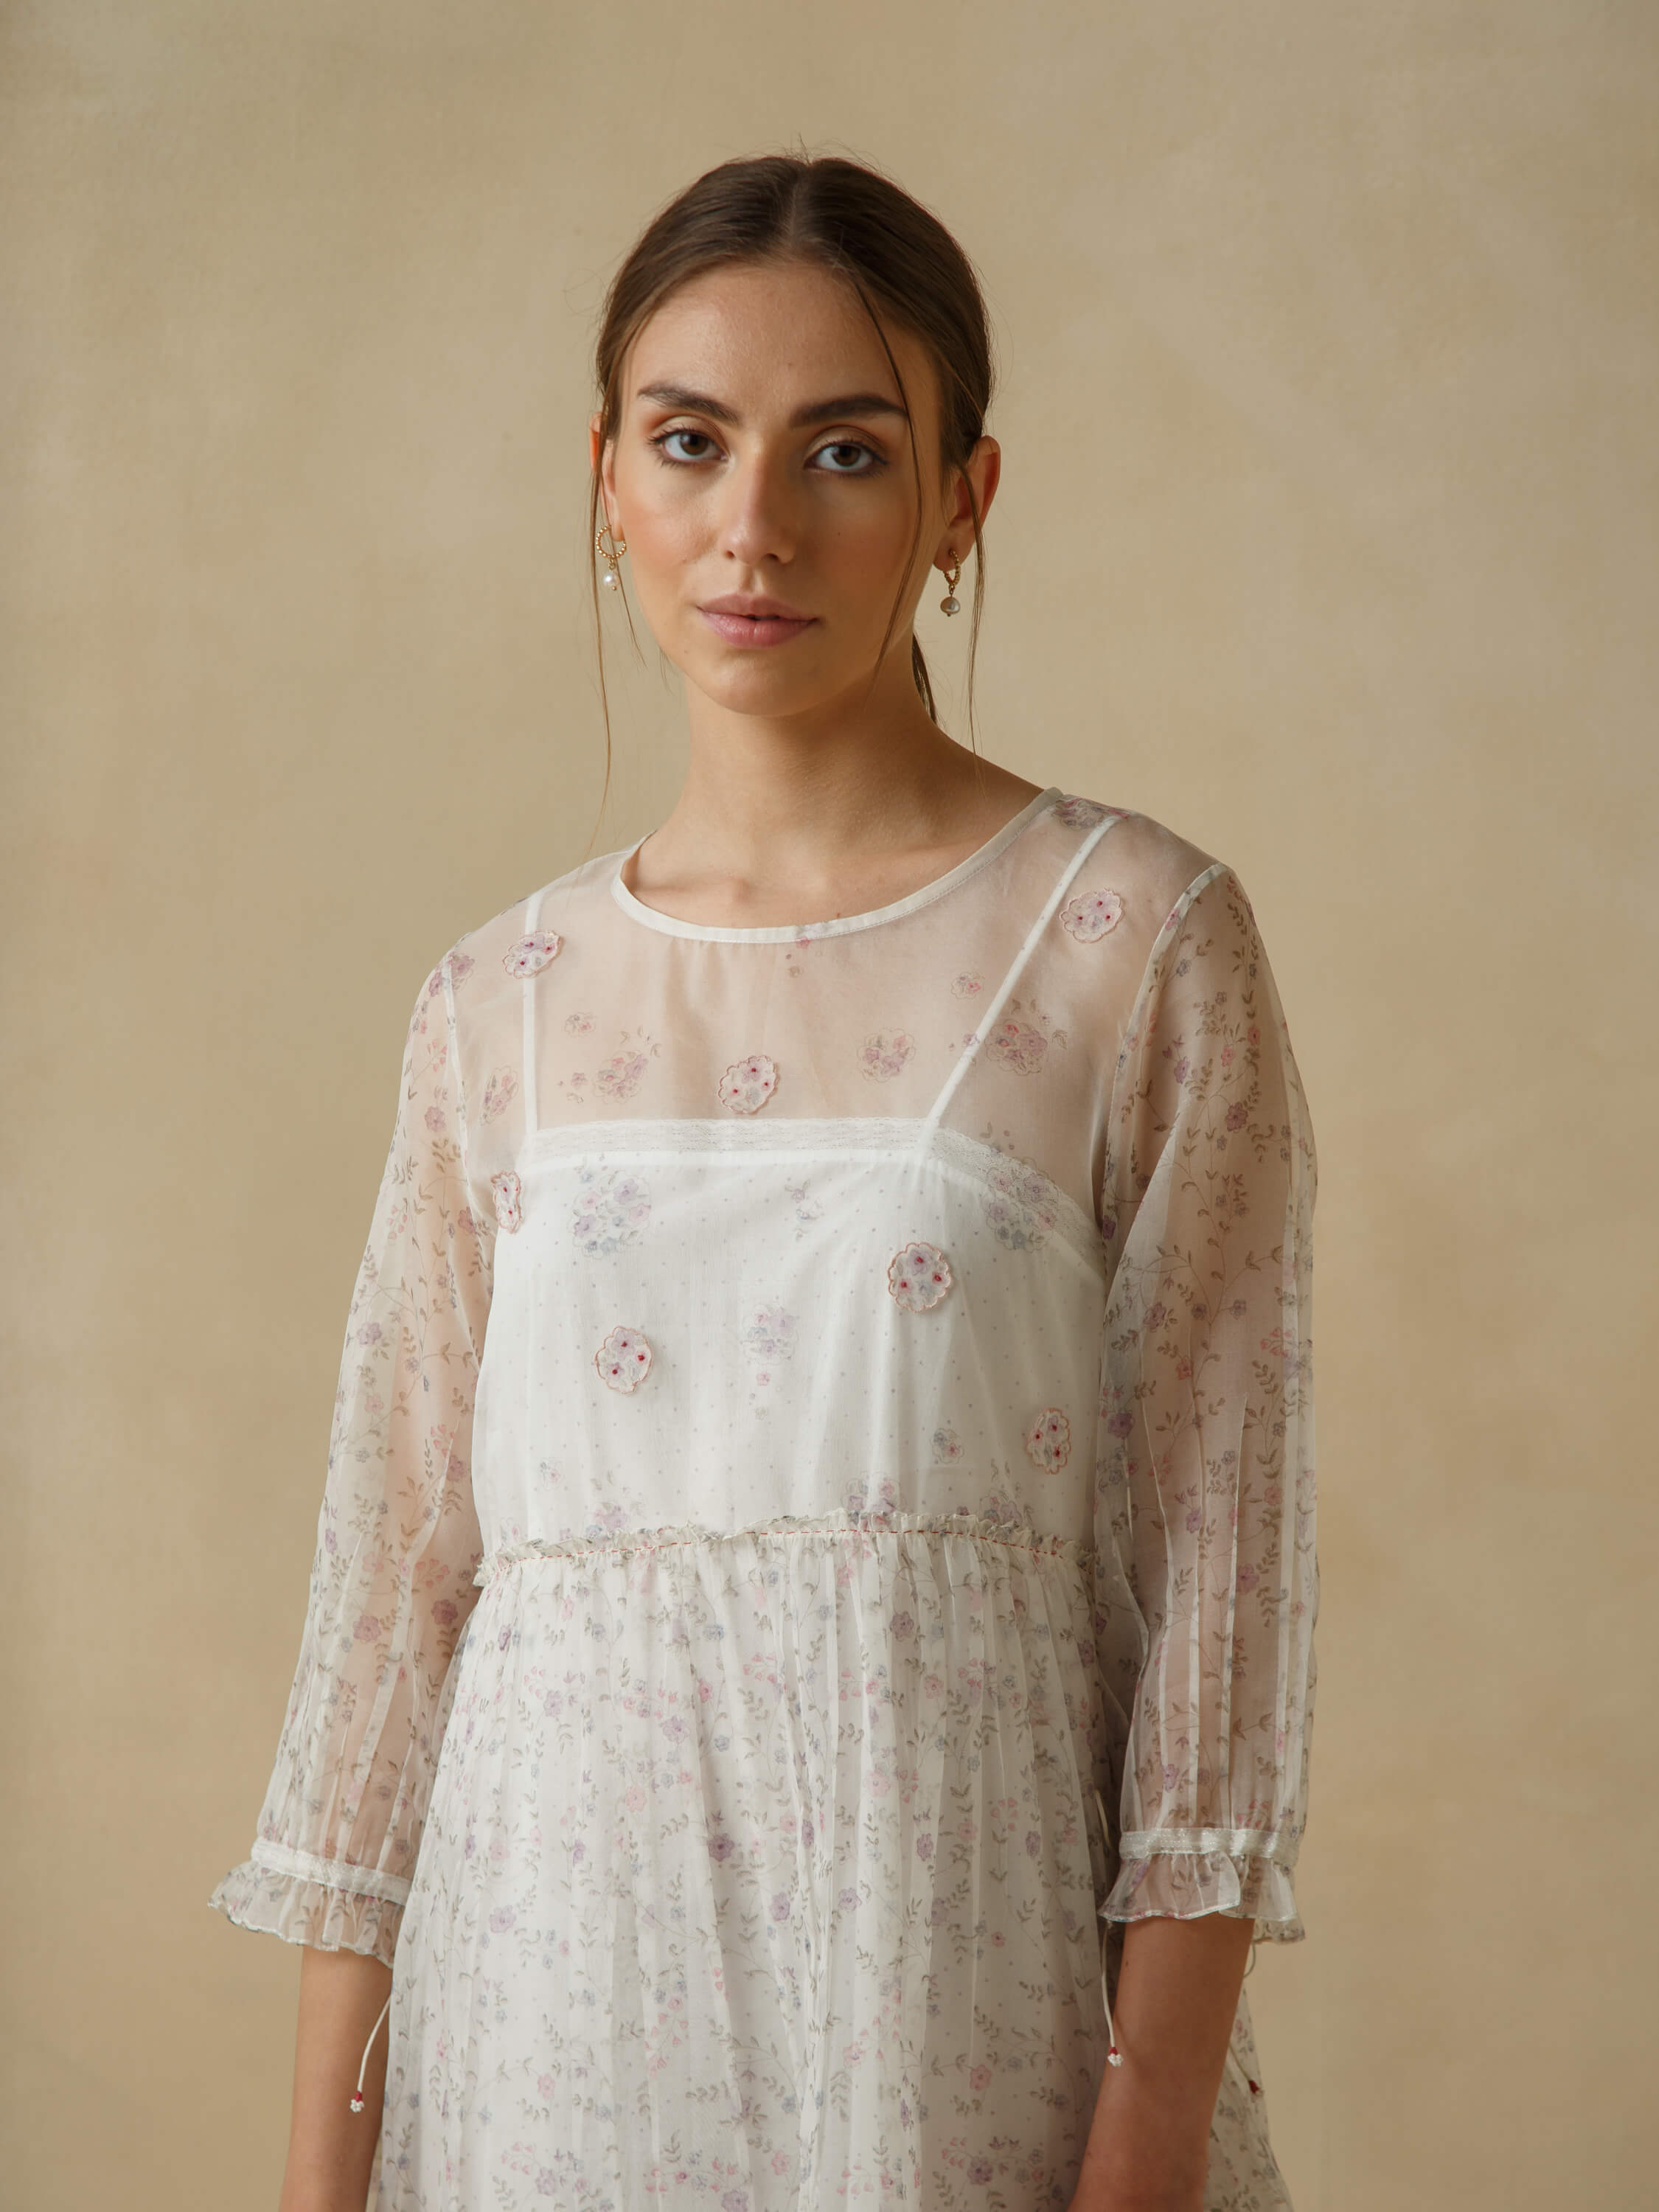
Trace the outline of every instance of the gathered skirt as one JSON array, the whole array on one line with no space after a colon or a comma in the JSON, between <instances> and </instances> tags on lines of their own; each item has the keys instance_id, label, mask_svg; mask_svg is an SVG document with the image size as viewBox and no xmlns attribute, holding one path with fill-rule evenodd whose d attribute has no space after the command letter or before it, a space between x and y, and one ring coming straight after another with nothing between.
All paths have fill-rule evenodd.
<instances>
[{"instance_id":1,"label":"gathered skirt","mask_svg":"<svg viewBox=\"0 0 1659 2212\"><path fill-rule=\"evenodd\" d=\"M394 1956L388 2074L378 2165L379 2212L805 2212L848 2201L936 2212L1062 2212L1073 2194L1107 2051L1100 1909L1113 1869L1093 1800L1097 1688L1085 1565L1076 1547L1015 1529L997 1536L916 1522L908 1528L786 1524L726 1535L667 1531L497 1553L452 1668L434 1788ZM1241 2002L1212 2131L1208 2212L1274 2212L1289 2203L1270 2149L1247 2008Z\"/></svg>"}]
</instances>

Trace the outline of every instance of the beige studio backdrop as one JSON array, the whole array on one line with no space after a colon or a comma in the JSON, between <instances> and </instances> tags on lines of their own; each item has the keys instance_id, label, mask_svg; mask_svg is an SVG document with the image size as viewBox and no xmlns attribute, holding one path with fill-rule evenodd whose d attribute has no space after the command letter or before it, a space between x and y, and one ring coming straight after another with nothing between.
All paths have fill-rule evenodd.
<instances>
[{"instance_id":1,"label":"beige studio backdrop","mask_svg":"<svg viewBox=\"0 0 1659 2212\"><path fill-rule=\"evenodd\" d=\"M1276 2136L1300 2212L1516 2212L1653 2203L1654 1440L1656 178L1659 14L1646 0L1115 4L557 7L526 0L13 0L0 8L0 696L5 738L9 1538L6 2203L35 2212L274 2208L284 2136L298 1954L208 1913L207 1891L250 1842L296 1653L344 1314L391 1127L403 1030L419 981L454 937L582 855L601 789L583 521L587 340L609 270L653 208L715 160L800 141L885 165L953 225L985 274L1006 372L978 706L982 748L1029 776L1152 812L1239 867L1265 931L1310 1097L1321 1158L1316 1299L1324 1593L1303 1947L1262 1952L1252 1983ZM681 765L675 683L630 667L612 619L618 770L596 849L614 850L662 817ZM922 635L947 676L963 641L926 601Z\"/></svg>"}]
</instances>

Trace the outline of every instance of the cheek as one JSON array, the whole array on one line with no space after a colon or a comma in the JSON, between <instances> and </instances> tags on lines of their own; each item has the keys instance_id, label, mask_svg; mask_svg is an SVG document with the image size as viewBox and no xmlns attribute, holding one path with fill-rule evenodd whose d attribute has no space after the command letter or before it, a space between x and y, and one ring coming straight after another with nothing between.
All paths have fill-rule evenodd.
<instances>
[{"instance_id":1,"label":"cheek","mask_svg":"<svg viewBox=\"0 0 1659 2212\"><path fill-rule=\"evenodd\" d=\"M699 513L699 503L669 484L647 479L630 489L619 485L630 547L638 547L641 559L658 564L672 564L693 552L704 534L704 520Z\"/></svg>"},{"instance_id":2,"label":"cheek","mask_svg":"<svg viewBox=\"0 0 1659 2212\"><path fill-rule=\"evenodd\" d=\"M845 489L840 497L825 501L812 534L824 564L843 576L863 594L891 593L917 535L915 495L908 483L894 483L890 477L855 494ZM924 546L917 544L916 558L925 559Z\"/></svg>"}]
</instances>

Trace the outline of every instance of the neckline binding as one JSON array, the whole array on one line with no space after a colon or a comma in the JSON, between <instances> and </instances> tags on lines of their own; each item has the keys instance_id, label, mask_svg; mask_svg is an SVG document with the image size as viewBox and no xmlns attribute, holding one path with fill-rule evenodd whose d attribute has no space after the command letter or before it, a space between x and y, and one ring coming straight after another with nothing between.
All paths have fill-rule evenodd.
<instances>
[{"instance_id":1,"label":"neckline binding","mask_svg":"<svg viewBox=\"0 0 1659 2212\"><path fill-rule=\"evenodd\" d=\"M901 918L944 896L1002 852L1037 816L1064 796L1059 787L1050 787L1039 793L986 842L946 872L901 898L866 912L812 922L746 927L706 925L674 917L639 900L623 881L623 869L649 836L648 831L618 856L611 877L611 894L624 913L641 924L671 936L717 942L781 944L848 934Z\"/></svg>"}]
</instances>

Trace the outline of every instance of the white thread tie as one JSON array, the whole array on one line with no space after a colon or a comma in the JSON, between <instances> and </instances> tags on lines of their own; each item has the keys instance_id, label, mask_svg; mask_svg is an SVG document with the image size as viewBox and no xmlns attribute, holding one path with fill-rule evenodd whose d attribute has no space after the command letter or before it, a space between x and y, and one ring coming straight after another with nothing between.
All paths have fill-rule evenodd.
<instances>
[{"instance_id":1,"label":"white thread tie","mask_svg":"<svg viewBox=\"0 0 1659 2212\"><path fill-rule=\"evenodd\" d=\"M1122 2054L1117 2042L1110 2006L1107 1977L1106 1945L1102 1943L1102 1994L1109 2038L1106 2063L1113 2068L1120 2067L1122 2063ZM1093 1791L1100 1818L1103 1842L1109 1833L1103 1802L1097 1788Z\"/></svg>"},{"instance_id":2,"label":"white thread tie","mask_svg":"<svg viewBox=\"0 0 1659 2212\"><path fill-rule=\"evenodd\" d=\"M382 2023L386 2018L392 1999L390 1991L371 2030L364 2049L356 2089L351 2096L349 2108L354 2113L362 2112L364 2108L363 2085L369 2053Z\"/></svg>"}]
</instances>

